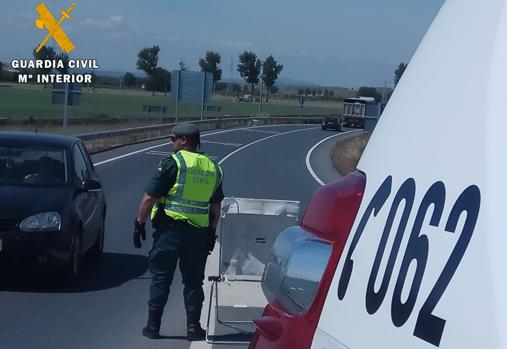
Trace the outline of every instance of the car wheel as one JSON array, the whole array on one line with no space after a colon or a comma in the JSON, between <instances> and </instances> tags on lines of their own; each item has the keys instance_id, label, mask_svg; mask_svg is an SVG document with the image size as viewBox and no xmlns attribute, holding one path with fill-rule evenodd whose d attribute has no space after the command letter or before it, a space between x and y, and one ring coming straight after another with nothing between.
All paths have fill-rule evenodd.
<instances>
[{"instance_id":1,"label":"car wheel","mask_svg":"<svg viewBox=\"0 0 507 349\"><path fill-rule=\"evenodd\" d=\"M72 245L70 256L67 265L66 272L67 276L70 280L74 280L78 278L80 272L82 259L82 252L81 243L82 241L81 234L77 234L74 239Z\"/></svg>"},{"instance_id":2,"label":"car wheel","mask_svg":"<svg viewBox=\"0 0 507 349\"><path fill-rule=\"evenodd\" d=\"M91 255L96 258L100 258L102 256L104 248L105 228L105 218L103 215L102 220L100 226L98 235L96 240L91 250Z\"/></svg>"},{"instance_id":3,"label":"car wheel","mask_svg":"<svg viewBox=\"0 0 507 349\"><path fill-rule=\"evenodd\" d=\"M327 129L323 126L322 125L321 130L325 130Z\"/></svg>"}]
</instances>

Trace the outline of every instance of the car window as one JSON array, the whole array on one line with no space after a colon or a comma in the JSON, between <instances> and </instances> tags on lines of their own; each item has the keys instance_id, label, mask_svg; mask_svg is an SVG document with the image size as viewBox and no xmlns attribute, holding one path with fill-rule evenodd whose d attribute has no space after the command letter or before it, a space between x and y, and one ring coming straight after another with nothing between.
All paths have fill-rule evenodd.
<instances>
[{"instance_id":1,"label":"car window","mask_svg":"<svg viewBox=\"0 0 507 349\"><path fill-rule=\"evenodd\" d=\"M78 143L78 145L84 157L88 172L90 174L94 173L94 167L92 162L86 149L86 148L83 143Z\"/></svg>"},{"instance_id":2,"label":"car window","mask_svg":"<svg viewBox=\"0 0 507 349\"><path fill-rule=\"evenodd\" d=\"M42 186L56 186L65 184L67 181L67 159L65 149L60 148L34 145L0 145L0 184L29 186L33 185Z\"/></svg>"},{"instance_id":3,"label":"car window","mask_svg":"<svg viewBox=\"0 0 507 349\"><path fill-rule=\"evenodd\" d=\"M88 178L88 172L86 164L86 161L81 151L77 145L75 145L74 148L74 164L76 176L81 180Z\"/></svg>"}]
</instances>

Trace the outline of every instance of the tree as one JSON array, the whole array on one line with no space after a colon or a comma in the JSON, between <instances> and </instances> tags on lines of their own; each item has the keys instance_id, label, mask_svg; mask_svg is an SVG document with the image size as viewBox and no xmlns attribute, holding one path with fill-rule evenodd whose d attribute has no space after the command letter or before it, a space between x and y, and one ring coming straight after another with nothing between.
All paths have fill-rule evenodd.
<instances>
[{"instance_id":1,"label":"tree","mask_svg":"<svg viewBox=\"0 0 507 349\"><path fill-rule=\"evenodd\" d=\"M379 92L377 92L376 88L370 87L360 87L358 91L356 96L359 97L359 96L370 97L374 98L377 103L378 103L382 101L382 94Z\"/></svg>"},{"instance_id":2,"label":"tree","mask_svg":"<svg viewBox=\"0 0 507 349\"><path fill-rule=\"evenodd\" d=\"M232 93L237 96L238 96L241 91L241 86L237 83L232 83L231 88Z\"/></svg>"},{"instance_id":3,"label":"tree","mask_svg":"<svg viewBox=\"0 0 507 349\"><path fill-rule=\"evenodd\" d=\"M184 61L182 60L184 59L180 59L180 62L178 63L181 71L187 71L188 69Z\"/></svg>"},{"instance_id":4,"label":"tree","mask_svg":"<svg viewBox=\"0 0 507 349\"><path fill-rule=\"evenodd\" d=\"M400 80L408 64L406 64L402 62L402 63L399 64L395 71L394 76L394 84L396 88L396 86Z\"/></svg>"},{"instance_id":5,"label":"tree","mask_svg":"<svg viewBox=\"0 0 507 349\"><path fill-rule=\"evenodd\" d=\"M227 91L226 90L228 86L228 84L224 82L217 82L215 85L215 92L223 91Z\"/></svg>"},{"instance_id":6,"label":"tree","mask_svg":"<svg viewBox=\"0 0 507 349\"><path fill-rule=\"evenodd\" d=\"M218 52L210 51L205 52L205 56L199 59L199 66L201 67L201 71L213 73L213 82L215 83L221 79L222 74L222 70L219 66L221 61L221 57Z\"/></svg>"},{"instance_id":7,"label":"tree","mask_svg":"<svg viewBox=\"0 0 507 349\"><path fill-rule=\"evenodd\" d=\"M97 79L97 75L95 73L93 69L90 74L91 76L91 85L92 91L95 91L95 84ZM89 86L90 88L90 85Z\"/></svg>"},{"instance_id":8,"label":"tree","mask_svg":"<svg viewBox=\"0 0 507 349\"><path fill-rule=\"evenodd\" d=\"M69 61L70 59L68 54L64 52L60 52L55 55L55 60L58 61L62 61L63 63L63 67L59 68L57 68L57 71L61 74L67 74L69 70Z\"/></svg>"},{"instance_id":9,"label":"tree","mask_svg":"<svg viewBox=\"0 0 507 349\"><path fill-rule=\"evenodd\" d=\"M137 69L144 71L151 78L154 71L157 67L158 63L158 54L160 50L159 46L157 45L150 48L142 48L138 54ZM154 95L154 91L152 88L152 95ZM155 84L150 84L153 86Z\"/></svg>"},{"instance_id":10,"label":"tree","mask_svg":"<svg viewBox=\"0 0 507 349\"><path fill-rule=\"evenodd\" d=\"M43 46L39 52L36 52L36 47L33 51L33 56L35 60L55 60L56 54L56 52L54 48L50 46ZM50 68L40 68L42 69L38 69L37 73L42 74L48 74L50 73L52 69ZM48 83L44 83L44 88L46 88Z\"/></svg>"},{"instance_id":11,"label":"tree","mask_svg":"<svg viewBox=\"0 0 507 349\"><path fill-rule=\"evenodd\" d=\"M170 72L163 68L157 66L152 72L147 84L147 88L153 91L162 92L166 93L166 92L170 91Z\"/></svg>"},{"instance_id":12,"label":"tree","mask_svg":"<svg viewBox=\"0 0 507 349\"><path fill-rule=\"evenodd\" d=\"M266 103L268 103L269 99L270 92L278 78L279 73L283 70L283 65L277 63L277 62L272 55L268 56L263 64L263 68L262 79L267 89L266 99Z\"/></svg>"},{"instance_id":13,"label":"tree","mask_svg":"<svg viewBox=\"0 0 507 349\"><path fill-rule=\"evenodd\" d=\"M257 57L255 53L249 51L245 51L239 55L238 73L239 72L241 77L246 80L247 83L250 84L250 91L251 99L253 96L254 88L254 84L257 84L259 81L259 77L261 69L261 61Z\"/></svg>"},{"instance_id":14,"label":"tree","mask_svg":"<svg viewBox=\"0 0 507 349\"><path fill-rule=\"evenodd\" d=\"M127 72L124 76L123 78L124 82L127 87L131 87L135 85L136 83L136 78L133 73Z\"/></svg>"}]
</instances>

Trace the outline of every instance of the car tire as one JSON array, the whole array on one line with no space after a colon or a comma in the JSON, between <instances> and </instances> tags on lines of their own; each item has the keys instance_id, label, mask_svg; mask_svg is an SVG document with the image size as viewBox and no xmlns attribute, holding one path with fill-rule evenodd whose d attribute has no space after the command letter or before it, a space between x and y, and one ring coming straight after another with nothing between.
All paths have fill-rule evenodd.
<instances>
[{"instance_id":1,"label":"car tire","mask_svg":"<svg viewBox=\"0 0 507 349\"><path fill-rule=\"evenodd\" d=\"M94 244L91 249L90 253L94 258L99 259L103 254L104 247L105 229L105 213L102 217L102 219L99 232L96 240Z\"/></svg>"},{"instance_id":2,"label":"car tire","mask_svg":"<svg viewBox=\"0 0 507 349\"><path fill-rule=\"evenodd\" d=\"M321 129L322 130L326 130L326 127L322 126Z\"/></svg>"},{"instance_id":3,"label":"car tire","mask_svg":"<svg viewBox=\"0 0 507 349\"><path fill-rule=\"evenodd\" d=\"M66 274L67 278L71 281L75 281L79 276L81 270L82 258L82 238L80 233L77 233L73 240L69 258L67 262L66 270Z\"/></svg>"}]
</instances>

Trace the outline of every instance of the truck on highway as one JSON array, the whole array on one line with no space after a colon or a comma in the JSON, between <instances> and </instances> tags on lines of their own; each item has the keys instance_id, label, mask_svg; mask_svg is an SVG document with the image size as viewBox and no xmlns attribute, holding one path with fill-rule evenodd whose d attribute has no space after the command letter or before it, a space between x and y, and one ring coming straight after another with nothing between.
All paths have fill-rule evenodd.
<instances>
[{"instance_id":1,"label":"truck on highway","mask_svg":"<svg viewBox=\"0 0 507 349\"><path fill-rule=\"evenodd\" d=\"M507 2L503 0L488 0L486 4L473 0L447 0L419 46L376 127L355 171L342 180L317 189L299 225L283 231L276 240L264 272L262 287L269 302L260 318L255 321L257 329L248 349L365 349L369 348L452 349L507 349L507 279L505 275L507 238L505 212L507 163L505 159L507 120L499 109L497 101L507 98ZM422 119L426 125L439 125L429 129L420 129Z\"/></svg>"},{"instance_id":2,"label":"truck on highway","mask_svg":"<svg viewBox=\"0 0 507 349\"><path fill-rule=\"evenodd\" d=\"M344 99L343 108L343 112L344 126L364 128L365 121L365 117L380 117L382 109L382 104L376 102L375 98L371 97L363 97L362 96L358 97L348 98Z\"/></svg>"}]
</instances>

